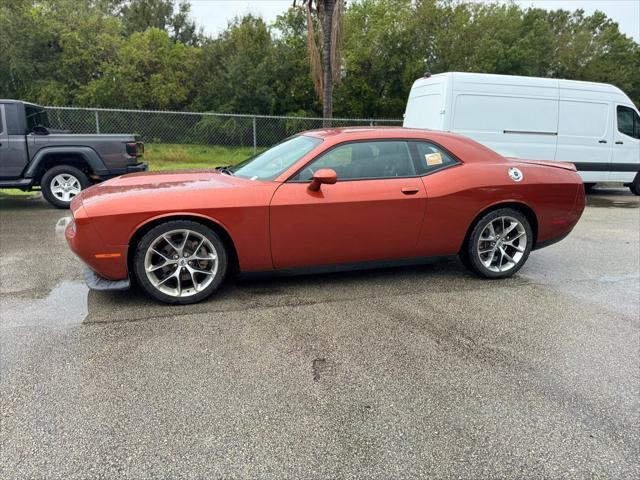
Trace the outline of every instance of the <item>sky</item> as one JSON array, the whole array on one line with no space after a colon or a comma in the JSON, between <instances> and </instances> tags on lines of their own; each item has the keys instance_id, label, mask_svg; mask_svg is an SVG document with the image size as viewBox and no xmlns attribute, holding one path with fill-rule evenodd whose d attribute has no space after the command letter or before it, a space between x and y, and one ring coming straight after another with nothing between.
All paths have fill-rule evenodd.
<instances>
[{"instance_id":1,"label":"sky","mask_svg":"<svg viewBox=\"0 0 640 480\"><path fill-rule=\"evenodd\" d=\"M292 0L191 0L192 8L192 15L199 25L204 27L205 33L212 35L220 33L235 16L242 16L248 13L260 16L268 23L273 21L281 13L293 4ZM622 32L640 42L640 0L515 0L515 2L525 8L533 6L538 8L574 10L581 8L589 15L597 9L604 12L617 23ZM508 0L497 0L503 2Z\"/></svg>"}]
</instances>

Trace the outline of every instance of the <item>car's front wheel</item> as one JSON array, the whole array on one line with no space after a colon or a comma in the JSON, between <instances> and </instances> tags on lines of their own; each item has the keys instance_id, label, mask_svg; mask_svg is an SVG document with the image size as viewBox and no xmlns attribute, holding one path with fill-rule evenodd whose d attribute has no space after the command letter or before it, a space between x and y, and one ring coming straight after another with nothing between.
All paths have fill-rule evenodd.
<instances>
[{"instance_id":1,"label":"car's front wheel","mask_svg":"<svg viewBox=\"0 0 640 480\"><path fill-rule=\"evenodd\" d=\"M476 222L462 252L465 263L471 270L480 276L487 278L503 278L511 276L523 266L529 256L533 242L533 233L529 222L525 215L519 211L511 208L503 208L489 212Z\"/></svg>"},{"instance_id":2,"label":"car's front wheel","mask_svg":"<svg viewBox=\"0 0 640 480\"><path fill-rule=\"evenodd\" d=\"M55 207L65 209L69 208L71 200L84 189L92 184L86 174L79 169L69 165L60 165L49 169L44 174L40 182L43 195L46 200Z\"/></svg>"},{"instance_id":3,"label":"car's front wheel","mask_svg":"<svg viewBox=\"0 0 640 480\"><path fill-rule=\"evenodd\" d=\"M203 300L217 290L227 271L227 254L223 243L216 233L200 223L184 220L178 220L164 223L153 228L142 237L136 248L134 256L134 269L137 282L150 295L160 301L173 304L189 304Z\"/></svg>"}]
</instances>

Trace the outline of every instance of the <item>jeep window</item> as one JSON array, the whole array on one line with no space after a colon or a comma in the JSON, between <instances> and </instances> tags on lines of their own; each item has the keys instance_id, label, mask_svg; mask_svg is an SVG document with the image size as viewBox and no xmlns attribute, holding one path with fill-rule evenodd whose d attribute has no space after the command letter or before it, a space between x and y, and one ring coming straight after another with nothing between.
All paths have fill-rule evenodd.
<instances>
[{"instance_id":1,"label":"jeep window","mask_svg":"<svg viewBox=\"0 0 640 480\"><path fill-rule=\"evenodd\" d=\"M48 116L46 110L41 107L34 105L25 104L25 111L27 124L27 128L28 132L32 132L36 126L50 127L49 126Z\"/></svg>"}]
</instances>

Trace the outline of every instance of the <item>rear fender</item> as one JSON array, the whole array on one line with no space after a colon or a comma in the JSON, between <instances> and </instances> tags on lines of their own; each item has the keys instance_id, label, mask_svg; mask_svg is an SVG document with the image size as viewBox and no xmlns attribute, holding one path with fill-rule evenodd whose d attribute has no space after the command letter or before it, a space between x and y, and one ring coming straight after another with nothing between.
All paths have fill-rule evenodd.
<instances>
[{"instance_id":1,"label":"rear fender","mask_svg":"<svg viewBox=\"0 0 640 480\"><path fill-rule=\"evenodd\" d=\"M92 173L99 176L108 174L108 170L100 157L94 149L84 146L76 146L74 147L46 147L39 150L28 165L23 177L28 178L35 178L41 170L41 168L46 160L51 155L76 155L81 157L88 165Z\"/></svg>"}]
</instances>

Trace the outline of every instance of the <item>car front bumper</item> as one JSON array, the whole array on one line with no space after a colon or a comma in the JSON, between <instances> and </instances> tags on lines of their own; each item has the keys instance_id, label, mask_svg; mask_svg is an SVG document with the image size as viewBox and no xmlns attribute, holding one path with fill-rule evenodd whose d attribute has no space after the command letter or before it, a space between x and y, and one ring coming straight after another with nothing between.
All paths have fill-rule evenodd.
<instances>
[{"instance_id":1,"label":"car front bumper","mask_svg":"<svg viewBox=\"0 0 640 480\"><path fill-rule=\"evenodd\" d=\"M84 276L86 284L90 289L100 291L117 291L128 290L132 284L129 279L117 280L109 280L99 275L86 265L84 267Z\"/></svg>"}]
</instances>

